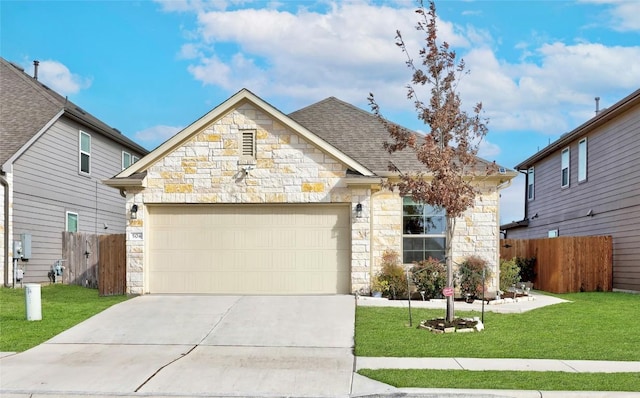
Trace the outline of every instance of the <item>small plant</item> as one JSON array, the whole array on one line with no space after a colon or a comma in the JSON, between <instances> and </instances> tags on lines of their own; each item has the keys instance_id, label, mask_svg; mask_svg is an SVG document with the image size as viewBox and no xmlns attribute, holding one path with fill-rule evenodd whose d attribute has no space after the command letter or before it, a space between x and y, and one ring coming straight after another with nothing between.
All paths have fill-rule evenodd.
<instances>
[{"instance_id":1,"label":"small plant","mask_svg":"<svg viewBox=\"0 0 640 398\"><path fill-rule=\"evenodd\" d=\"M380 293L383 295L387 296L389 293L390 288L389 283L387 280L380 280L377 275L372 278L371 287L371 291L374 296L376 296L376 292Z\"/></svg>"},{"instance_id":2,"label":"small plant","mask_svg":"<svg viewBox=\"0 0 640 398\"><path fill-rule=\"evenodd\" d=\"M487 261L478 256L469 256L458 266L458 280L461 292L464 295L468 298L474 298L482 296L483 284L483 268L485 271L485 281L491 277L491 273L488 267Z\"/></svg>"},{"instance_id":3,"label":"small plant","mask_svg":"<svg viewBox=\"0 0 640 398\"><path fill-rule=\"evenodd\" d=\"M534 282L536 276L535 267L536 261L536 257L527 258L519 257L515 257L515 261L516 265L520 268L520 281L525 282Z\"/></svg>"},{"instance_id":4,"label":"small plant","mask_svg":"<svg viewBox=\"0 0 640 398\"><path fill-rule=\"evenodd\" d=\"M388 250L383 253L382 260L382 267L380 271L376 276L378 283L382 284L386 283L388 286L387 293L383 292L384 295L393 299L397 299L399 297L404 297L407 293L407 281L405 271L400 262L399 254L394 251Z\"/></svg>"},{"instance_id":5,"label":"small plant","mask_svg":"<svg viewBox=\"0 0 640 398\"><path fill-rule=\"evenodd\" d=\"M506 292L510 287L519 283L521 279L520 274L520 268L516 263L516 259L514 258L509 260L500 259L500 290Z\"/></svg>"},{"instance_id":6,"label":"small plant","mask_svg":"<svg viewBox=\"0 0 640 398\"><path fill-rule=\"evenodd\" d=\"M412 281L420 292L424 292L424 298L428 300L434 298L440 297L442 290L446 285L446 266L441 261L431 258L415 263L411 270L411 277Z\"/></svg>"}]
</instances>

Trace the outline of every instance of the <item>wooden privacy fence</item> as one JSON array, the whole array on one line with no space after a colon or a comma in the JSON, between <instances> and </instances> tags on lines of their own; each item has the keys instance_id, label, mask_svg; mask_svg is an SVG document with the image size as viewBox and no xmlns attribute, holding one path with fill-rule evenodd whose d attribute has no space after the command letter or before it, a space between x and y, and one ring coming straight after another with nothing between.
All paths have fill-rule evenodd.
<instances>
[{"instance_id":1,"label":"wooden privacy fence","mask_svg":"<svg viewBox=\"0 0 640 398\"><path fill-rule=\"evenodd\" d=\"M564 293L586 291L612 291L613 241L611 236L585 236L581 237L565 237L534 239L501 239L500 258L509 259L515 257L536 258L534 288L552 293Z\"/></svg>"},{"instance_id":2,"label":"wooden privacy fence","mask_svg":"<svg viewBox=\"0 0 640 398\"><path fill-rule=\"evenodd\" d=\"M63 232L63 244L62 251L65 269L63 276L63 283L79 285L98 289L100 295L112 295L125 294L126 284L126 243L124 234L106 235L100 235L80 233Z\"/></svg>"}]
</instances>

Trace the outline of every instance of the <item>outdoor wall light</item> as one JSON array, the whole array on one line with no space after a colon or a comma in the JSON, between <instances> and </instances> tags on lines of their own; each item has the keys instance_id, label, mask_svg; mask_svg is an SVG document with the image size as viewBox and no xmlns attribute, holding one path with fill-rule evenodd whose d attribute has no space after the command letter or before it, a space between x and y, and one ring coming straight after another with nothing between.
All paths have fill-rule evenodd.
<instances>
[{"instance_id":1,"label":"outdoor wall light","mask_svg":"<svg viewBox=\"0 0 640 398\"><path fill-rule=\"evenodd\" d=\"M137 204L133 204L130 211L130 218L133 219L137 219L138 206Z\"/></svg>"},{"instance_id":2,"label":"outdoor wall light","mask_svg":"<svg viewBox=\"0 0 640 398\"><path fill-rule=\"evenodd\" d=\"M362 216L363 208L361 203L359 203L355 206L355 210L356 218L361 218Z\"/></svg>"}]
</instances>

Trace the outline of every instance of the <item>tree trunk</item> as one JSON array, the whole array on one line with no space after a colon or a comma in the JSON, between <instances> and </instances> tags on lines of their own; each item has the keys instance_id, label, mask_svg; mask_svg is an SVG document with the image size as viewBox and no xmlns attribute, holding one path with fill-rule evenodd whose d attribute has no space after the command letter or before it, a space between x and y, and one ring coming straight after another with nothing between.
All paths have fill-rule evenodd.
<instances>
[{"instance_id":1,"label":"tree trunk","mask_svg":"<svg viewBox=\"0 0 640 398\"><path fill-rule=\"evenodd\" d=\"M453 235L455 230L456 218L447 216L446 218L447 226L446 231L445 254L445 258L447 270L447 287L454 288L454 282L452 248ZM454 296L447 296L446 317L446 322L453 322L454 316Z\"/></svg>"}]
</instances>

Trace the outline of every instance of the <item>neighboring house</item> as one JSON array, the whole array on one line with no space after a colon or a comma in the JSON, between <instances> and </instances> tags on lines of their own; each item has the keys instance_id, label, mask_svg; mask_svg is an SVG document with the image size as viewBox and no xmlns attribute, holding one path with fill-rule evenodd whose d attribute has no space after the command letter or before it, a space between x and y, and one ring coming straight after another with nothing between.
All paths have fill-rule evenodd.
<instances>
[{"instance_id":1,"label":"neighboring house","mask_svg":"<svg viewBox=\"0 0 640 398\"><path fill-rule=\"evenodd\" d=\"M31 252L27 259L19 261L18 268L26 271L24 282L40 282L49 280L47 274L55 261L62 257L62 231L97 233L125 233L125 200L118 190L105 186L101 181L117 173L149 152L114 129L105 124L24 72L20 67L0 58L0 181L2 185L0 200L3 204L0 216L2 274L5 286L13 282L13 242L26 235L31 237Z\"/></svg>"},{"instance_id":2,"label":"neighboring house","mask_svg":"<svg viewBox=\"0 0 640 398\"><path fill-rule=\"evenodd\" d=\"M613 290L640 291L640 186L640 89L607 109L600 111L596 116L515 167L526 176L525 208L524 220L501 226L508 238L523 239L563 236L607 235L613 236Z\"/></svg>"},{"instance_id":3,"label":"neighboring house","mask_svg":"<svg viewBox=\"0 0 640 398\"><path fill-rule=\"evenodd\" d=\"M395 177L387 168L391 160L402 170L425 169L410 152L389 155L382 146L389 134L374 115L332 97L288 115L282 113L247 90L243 89L167 141L131 167L105 183L126 190L130 218L127 229L127 290L131 293L309 294L351 293L357 291L368 291L372 274L380 269L380 257L385 250L398 251L408 263L431 256L443 258L445 215L426 206L419 206L381 187L382 179ZM499 254L498 191L518 173L504 170L502 174L487 177L478 185L482 192L475 204L457 224L453 258L457 261L471 254L483 255L495 268ZM485 169L488 163L478 158L478 167ZM498 286L494 277L492 287Z\"/></svg>"}]
</instances>

